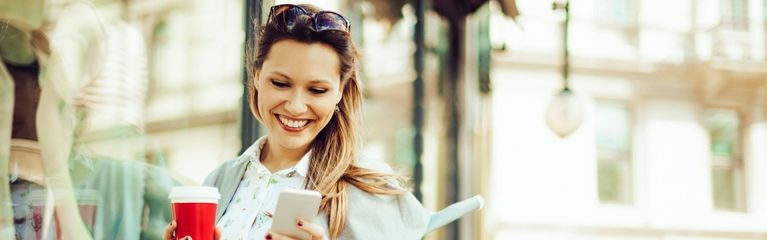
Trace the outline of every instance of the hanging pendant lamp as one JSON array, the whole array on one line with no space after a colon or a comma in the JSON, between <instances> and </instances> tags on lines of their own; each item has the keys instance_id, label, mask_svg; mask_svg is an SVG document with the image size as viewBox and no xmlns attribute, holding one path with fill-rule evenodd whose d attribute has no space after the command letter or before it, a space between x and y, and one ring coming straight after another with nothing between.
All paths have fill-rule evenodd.
<instances>
[{"instance_id":1,"label":"hanging pendant lamp","mask_svg":"<svg viewBox=\"0 0 767 240\"><path fill-rule=\"evenodd\" d=\"M556 134L563 139L568 136L579 128L583 121L585 113L582 101L579 96L572 91L569 86L569 60L568 37L568 32L570 15L569 10L569 0L562 3L554 2L551 7L555 10L563 9L565 13L565 18L563 26L563 80L563 86L560 91L549 104L546 114L546 122L548 127Z\"/></svg>"}]
</instances>

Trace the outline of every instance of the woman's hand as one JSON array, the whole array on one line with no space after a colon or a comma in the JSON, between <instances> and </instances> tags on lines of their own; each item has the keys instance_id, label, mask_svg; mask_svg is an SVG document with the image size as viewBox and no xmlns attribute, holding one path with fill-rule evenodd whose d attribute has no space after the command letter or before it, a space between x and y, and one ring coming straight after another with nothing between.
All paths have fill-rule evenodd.
<instances>
[{"instance_id":1,"label":"woman's hand","mask_svg":"<svg viewBox=\"0 0 767 240\"><path fill-rule=\"evenodd\" d=\"M324 233L323 228L315 224L298 219L296 222L296 227L301 230L308 233L311 237L311 240L324 240ZM270 231L266 234L265 239L270 240L294 240L296 239Z\"/></svg>"},{"instance_id":2,"label":"woman's hand","mask_svg":"<svg viewBox=\"0 0 767 240\"><path fill-rule=\"evenodd\" d=\"M171 240L175 239L175 231L177 224L175 220L172 220L170 224L167 226L165 231L163 235L163 240ZM221 235L221 230L217 227L215 227L214 232L214 238L215 240L219 240ZM179 239L182 240L191 240L193 239L189 236L185 236L185 237Z\"/></svg>"},{"instance_id":3,"label":"woman's hand","mask_svg":"<svg viewBox=\"0 0 767 240\"><path fill-rule=\"evenodd\" d=\"M175 239L174 234L174 232L176 228L176 221L174 220L172 220L168 226L166 228L163 235L163 240L168 240Z\"/></svg>"}]
</instances>

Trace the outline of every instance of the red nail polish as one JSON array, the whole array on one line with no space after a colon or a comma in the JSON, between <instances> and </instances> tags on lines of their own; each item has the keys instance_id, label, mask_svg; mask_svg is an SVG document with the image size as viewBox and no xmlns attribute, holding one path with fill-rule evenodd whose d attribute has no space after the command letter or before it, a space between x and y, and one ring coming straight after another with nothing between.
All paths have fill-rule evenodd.
<instances>
[{"instance_id":1,"label":"red nail polish","mask_svg":"<svg viewBox=\"0 0 767 240\"><path fill-rule=\"evenodd\" d=\"M267 240L271 240L272 238L271 234L270 233L266 235L265 239Z\"/></svg>"}]
</instances>

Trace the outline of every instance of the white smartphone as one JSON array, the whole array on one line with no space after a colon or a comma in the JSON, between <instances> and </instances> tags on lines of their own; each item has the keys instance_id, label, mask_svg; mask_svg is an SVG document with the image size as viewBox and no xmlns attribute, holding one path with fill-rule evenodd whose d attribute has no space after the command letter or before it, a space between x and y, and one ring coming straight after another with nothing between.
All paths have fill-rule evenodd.
<instances>
[{"instance_id":1,"label":"white smartphone","mask_svg":"<svg viewBox=\"0 0 767 240\"><path fill-rule=\"evenodd\" d=\"M305 221L313 221L318 214L321 198L321 194L316 191L301 189L285 189L280 193L274 215L271 231L298 239L310 239L310 235L304 231L297 228L296 221L299 218Z\"/></svg>"}]
</instances>

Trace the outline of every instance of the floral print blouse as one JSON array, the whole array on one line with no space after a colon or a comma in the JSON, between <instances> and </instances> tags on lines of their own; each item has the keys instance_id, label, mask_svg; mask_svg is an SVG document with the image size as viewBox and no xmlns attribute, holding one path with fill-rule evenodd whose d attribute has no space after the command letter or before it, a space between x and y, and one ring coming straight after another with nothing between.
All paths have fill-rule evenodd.
<instances>
[{"instance_id":1,"label":"floral print blouse","mask_svg":"<svg viewBox=\"0 0 767 240\"><path fill-rule=\"evenodd\" d=\"M279 194L282 190L287 189L303 188L304 180L308 169L310 153L305 154L295 166L272 173L259 161L261 151L267 138L262 137L244 153L249 159L247 169L240 182L234 195L225 212L217 224L222 233L221 240L264 239L265 235L272 226L272 215L275 209Z\"/></svg>"}]
</instances>

